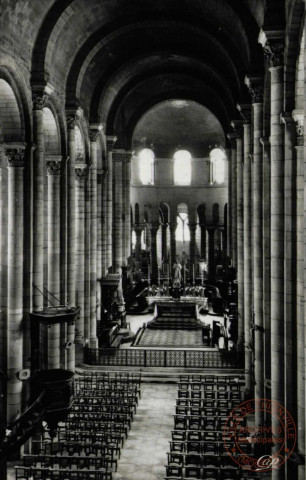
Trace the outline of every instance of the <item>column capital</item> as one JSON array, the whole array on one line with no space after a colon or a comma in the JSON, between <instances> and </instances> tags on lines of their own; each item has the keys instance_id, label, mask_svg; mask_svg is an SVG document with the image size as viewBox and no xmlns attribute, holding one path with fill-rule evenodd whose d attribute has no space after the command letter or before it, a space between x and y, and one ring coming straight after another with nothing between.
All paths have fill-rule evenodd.
<instances>
[{"instance_id":1,"label":"column capital","mask_svg":"<svg viewBox=\"0 0 306 480\"><path fill-rule=\"evenodd\" d=\"M47 156L46 163L48 174L48 175L52 176L53 175L61 175L61 165L62 157L58 156L53 156L58 158L48 158Z\"/></svg>"},{"instance_id":2,"label":"column capital","mask_svg":"<svg viewBox=\"0 0 306 480\"><path fill-rule=\"evenodd\" d=\"M152 234L156 234L159 228L160 224L158 223L151 223L149 227L150 229L151 234L154 233Z\"/></svg>"},{"instance_id":3,"label":"column capital","mask_svg":"<svg viewBox=\"0 0 306 480\"><path fill-rule=\"evenodd\" d=\"M260 75L255 75L251 76L246 76L244 82L247 88L252 99L252 104L259 103L263 103L263 96L264 90L263 86L264 82L263 77Z\"/></svg>"},{"instance_id":4,"label":"column capital","mask_svg":"<svg viewBox=\"0 0 306 480\"><path fill-rule=\"evenodd\" d=\"M102 124L91 124L90 127L90 133L89 131L90 141L92 142L96 142L100 133L102 132L103 128Z\"/></svg>"},{"instance_id":5,"label":"column capital","mask_svg":"<svg viewBox=\"0 0 306 480\"><path fill-rule=\"evenodd\" d=\"M297 142L297 146L304 146L304 114L303 110L301 110L295 109L297 110L293 110L292 115L294 122L295 120L296 128Z\"/></svg>"},{"instance_id":6,"label":"column capital","mask_svg":"<svg viewBox=\"0 0 306 480\"><path fill-rule=\"evenodd\" d=\"M20 148L5 148L5 155L7 159L8 165L8 167L21 168L25 167L24 166L24 160L25 150L26 149L18 147Z\"/></svg>"},{"instance_id":7,"label":"column capital","mask_svg":"<svg viewBox=\"0 0 306 480\"><path fill-rule=\"evenodd\" d=\"M139 233L137 234L141 234L144 229L144 225L138 224L134 224L133 228L136 234Z\"/></svg>"},{"instance_id":8,"label":"column capital","mask_svg":"<svg viewBox=\"0 0 306 480\"><path fill-rule=\"evenodd\" d=\"M110 135L106 136L106 143L107 149L108 151L112 151L114 148L114 146L118 139L116 136L108 136Z\"/></svg>"},{"instance_id":9,"label":"column capital","mask_svg":"<svg viewBox=\"0 0 306 480\"><path fill-rule=\"evenodd\" d=\"M76 178L80 181L85 181L88 175L88 170L89 172L88 165L86 164L79 164L75 166L75 172Z\"/></svg>"},{"instance_id":10,"label":"column capital","mask_svg":"<svg viewBox=\"0 0 306 480\"><path fill-rule=\"evenodd\" d=\"M67 128L71 130L75 128L76 125L80 118L77 110L73 111L66 111L66 120Z\"/></svg>"},{"instance_id":11,"label":"column capital","mask_svg":"<svg viewBox=\"0 0 306 480\"><path fill-rule=\"evenodd\" d=\"M284 30L265 30L265 32L262 28L259 34L258 41L262 46L264 51L264 55L268 62L269 68L279 67L283 67L284 63Z\"/></svg>"},{"instance_id":12,"label":"column capital","mask_svg":"<svg viewBox=\"0 0 306 480\"><path fill-rule=\"evenodd\" d=\"M242 119L243 125L250 124L251 122L251 104L237 104L237 106L236 107L239 112Z\"/></svg>"},{"instance_id":13,"label":"column capital","mask_svg":"<svg viewBox=\"0 0 306 480\"><path fill-rule=\"evenodd\" d=\"M47 93L43 92L33 92L32 95L33 112L34 111L38 111L43 109L49 97L49 96Z\"/></svg>"},{"instance_id":14,"label":"column capital","mask_svg":"<svg viewBox=\"0 0 306 480\"><path fill-rule=\"evenodd\" d=\"M238 136L237 132L229 132L227 135L228 138L230 142L231 146L232 149L236 149L236 141L238 137L239 139L239 134Z\"/></svg>"}]
</instances>

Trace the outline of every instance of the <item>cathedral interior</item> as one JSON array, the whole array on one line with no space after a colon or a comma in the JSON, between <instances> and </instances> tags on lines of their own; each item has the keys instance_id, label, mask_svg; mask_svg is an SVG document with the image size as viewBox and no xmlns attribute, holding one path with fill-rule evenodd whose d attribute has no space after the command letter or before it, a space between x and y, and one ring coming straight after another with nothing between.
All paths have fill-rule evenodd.
<instances>
[{"instance_id":1,"label":"cathedral interior","mask_svg":"<svg viewBox=\"0 0 306 480\"><path fill-rule=\"evenodd\" d=\"M4 480L222 480L245 479L305 480L305 384L306 212L304 124L306 112L305 67L305 0L0 0L0 477Z\"/></svg>"}]
</instances>

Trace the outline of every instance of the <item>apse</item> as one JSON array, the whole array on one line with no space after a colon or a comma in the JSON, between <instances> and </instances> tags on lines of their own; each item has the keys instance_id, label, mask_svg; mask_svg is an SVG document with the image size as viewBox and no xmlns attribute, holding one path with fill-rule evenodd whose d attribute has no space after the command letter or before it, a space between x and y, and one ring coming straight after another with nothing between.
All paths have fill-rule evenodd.
<instances>
[{"instance_id":1,"label":"apse","mask_svg":"<svg viewBox=\"0 0 306 480\"><path fill-rule=\"evenodd\" d=\"M221 125L219 121L209 109L195 101L186 99L170 99L157 104L148 110L140 119L135 128L132 141L133 149L137 152L144 148L149 148L153 150L156 157L173 157L176 150L188 150L193 157L204 157L214 146L225 146L225 136Z\"/></svg>"}]
</instances>

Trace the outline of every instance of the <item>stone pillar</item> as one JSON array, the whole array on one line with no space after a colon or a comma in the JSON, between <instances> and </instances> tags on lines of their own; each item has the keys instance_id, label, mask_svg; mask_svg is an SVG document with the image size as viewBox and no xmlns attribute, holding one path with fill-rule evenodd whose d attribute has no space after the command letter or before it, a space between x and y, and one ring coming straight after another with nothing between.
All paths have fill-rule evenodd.
<instances>
[{"instance_id":1,"label":"stone pillar","mask_svg":"<svg viewBox=\"0 0 306 480\"><path fill-rule=\"evenodd\" d=\"M46 159L48 179L48 282L49 300L51 304L56 305L59 303L54 299L53 295L58 298L60 293L60 188L61 166L61 157L53 158L48 157Z\"/></svg>"},{"instance_id":2,"label":"stone pillar","mask_svg":"<svg viewBox=\"0 0 306 480\"><path fill-rule=\"evenodd\" d=\"M192 279L196 277L196 257L195 259L196 253L196 230L197 224L195 223L189 223L188 225L190 233L190 249L189 253L190 257L190 271L189 273ZM193 277L193 273L194 271L194 275Z\"/></svg>"},{"instance_id":3,"label":"stone pillar","mask_svg":"<svg viewBox=\"0 0 306 480\"><path fill-rule=\"evenodd\" d=\"M162 262L166 262L168 259L167 240L167 233L168 225L167 223L163 223L161 227L162 229Z\"/></svg>"},{"instance_id":4,"label":"stone pillar","mask_svg":"<svg viewBox=\"0 0 306 480\"><path fill-rule=\"evenodd\" d=\"M76 283L75 260L75 159L76 155L75 146L75 127L77 119L75 112L67 115L68 147L67 178L67 295L68 305L75 306L76 302Z\"/></svg>"},{"instance_id":5,"label":"stone pillar","mask_svg":"<svg viewBox=\"0 0 306 480\"><path fill-rule=\"evenodd\" d=\"M295 393L297 386L296 380L292 373L295 365L294 358L296 354L295 332L296 318L296 292L295 283L297 278L296 271L296 257L297 253L296 248L296 221L295 217L296 213L296 160L295 156L296 134L296 129L294 120L289 112L284 112L281 116L281 120L284 124L284 145L285 163L284 184L285 194L284 198L285 202L284 208L285 220L285 248L284 253L285 257L284 268L285 294L284 317L284 328L285 366L285 408L295 416Z\"/></svg>"},{"instance_id":6,"label":"stone pillar","mask_svg":"<svg viewBox=\"0 0 306 480\"><path fill-rule=\"evenodd\" d=\"M123 250L122 234L123 228L123 197L122 193L123 170L125 153L124 150L113 150L112 156L113 162L113 183L114 191L113 189L114 199L113 205L114 211L114 246L113 271L119 274L121 279L118 289L118 299L123 300L122 281Z\"/></svg>"},{"instance_id":7,"label":"stone pillar","mask_svg":"<svg viewBox=\"0 0 306 480\"><path fill-rule=\"evenodd\" d=\"M227 214L227 254L232 261L232 177L231 156L231 149L226 149L226 153L228 161L228 193Z\"/></svg>"},{"instance_id":8,"label":"stone pillar","mask_svg":"<svg viewBox=\"0 0 306 480\"><path fill-rule=\"evenodd\" d=\"M124 246L123 253L123 259L125 264L127 264L128 259L131 255L131 224L130 193L131 171L131 159L134 153L133 151L125 151L125 160L123 166L123 190L124 194L123 199L123 214L124 218L123 233Z\"/></svg>"},{"instance_id":9,"label":"stone pillar","mask_svg":"<svg viewBox=\"0 0 306 480\"><path fill-rule=\"evenodd\" d=\"M201 235L201 239L200 243L201 247L201 258L206 260L206 227L204 224L200 224Z\"/></svg>"},{"instance_id":10,"label":"stone pillar","mask_svg":"<svg viewBox=\"0 0 306 480\"><path fill-rule=\"evenodd\" d=\"M240 351L244 350L244 229L243 206L243 142L241 136L236 139L237 145L237 269L238 291L238 341L237 346ZM239 135L242 135L242 127L239 131Z\"/></svg>"},{"instance_id":11,"label":"stone pillar","mask_svg":"<svg viewBox=\"0 0 306 480\"><path fill-rule=\"evenodd\" d=\"M108 169L107 178L107 208L106 231L106 246L107 244L106 253L106 272L113 264L112 252L113 238L113 168L112 151L117 140L117 137L113 136L106 136L107 144L107 171Z\"/></svg>"},{"instance_id":12,"label":"stone pillar","mask_svg":"<svg viewBox=\"0 0 306 480\"><path fill-rule=\"evenodd\" d=\"M253 388L252 379L252 349L250 332L251 330L252 308L252 244L251 239L252 223L252 212L251 193L252 189L251 176L251 159L250 155L251 135L251 105L244 104L239 106L240 113L243 121L243 210L243 275L244 303L243 307L244 313L244 331L245 365L245 372L246 390L247 394L251 394Z\"/></svg>"},{"instance_id":13,"label":"stone pillar","mask_svg":"<svg viewBox=\"0 0 306 480\"><path fill-rule=\"evenodd\" d=\"M176 262L176 233L177 223L175 222L176 223L171 223L169 224L170 232L170 271L172 271L173 264Z\"/></svg>"},{"instance_id":14,"label":"stone pillar","mask_svg":"<svg viewBox=\"0 0 306 480\"><path fill-rule=\"evenodd\" d=\"M284 85L283 52L283 42L266 41L264 48L270 62L271 84L271 127L270 131L271 151L271 399L284 405L284 376L285 372L284 363L284 236L285 232L284 217L284 160L283 156L284 136L284 129L280 121L280 117L283 107ZM272 469L272 480L280 480L284 478L284 469ZM277 418L272 415L272 427L276 431L279 426ZM275 449L280 448L276 445Z\"/></svg>"},{"instance_id":15,"label":"stone pillar","mask_svg":"<svg viewBox=\"0 0 306 480\"><path fill-rule=\"evenodd\" d=\"M231 169L230 179L229 179L231 183L230 188L231 192L229 200L231 201L231 214L230 218L231 230L231 255L232 263L233 267L237 268L237 154L236 143L237 133L230 133L227 135L231 142Z\"/></svg>"},{"instance_id":16,"label":"stone pillar","mask_svg":"<svg viewBox=\"0 0 306 480\"><path fill-rule=\"evenodd\" d=\"M108 245L107 243L108 239L108 223L107 225L108 215L107 193L108 183L108 172L107 168L104 168L102 174L102 277L105 277L108 271L108 266L107 268L108 263L107 259Z\"/></svg>"},{"instance_id":17,"label":"stone pillar","mask_svg":"<svg viewBox=\"0 0 306 480\"><path fill-rule=\"evenodd\" d=\"M48 97L42 93L33 93L33 141L36 147L33 153L33 287L33 310L43 310L43 296L37 289L43 292L44 281L43 277L44 267L43 246L44 240L44 166L44 137L43 114L43 109Z\"/></svg>"},{"instance_id":18,"label":"stone pillar","mask_svg":"<svg viewBox=\"0 0 306 480\"><path fill-rule=\"evenodd\" d=\"M261 138L260 141L262 145L263 157L263 239L263 310L264 332L264 366L265 378L270 379L271 377L271 340L270 333L271 335L270 304L270 255L270 230L271 200L270 195L271 191L270 184L270 144L269 140L265 138ZM265 397L269 396L265 392Z\"/></svg>"},{"instance_id":19,"label":"stone pillar","mask_svg":"<svg viewBox=\"0 0 306 480\"><path fill-rule=\"evenodd\" d=\"M151 284L153 284L157 285L158 281L158 272L157 253L157 244L156 240L158 228L159 228L159 224L151 224L150 228L151 238Z\"/></svg>"},{"instance_id":20,"label":"stone pillar","mask_svg":"<svg viewBox=\"0 0 306 480\"><path fill-rule=\"evenodd\" d=\"M90 348L97 348L97 324L96 326L97 318L97 227L98 229L97 215L97 140L101 130L98 125L90 125L90 153L91 163L90 186L90 202L91 218L90 241L90 301L89 344Z\"/></svg>"},{"instance_id":21,"label":"stone pillar","mask_svg":"<svg viewBox=\"0 0 306 480\"><path fill-rule=\"evenodd\" d=\"M85 184L88 173L88 168L86 164L77 164L75 170L76 180L75 184L76 188L75 203L76 210L75 214L76 224L76 257L75 259L77 276L76 277L76 302L80 309L80 313L79 317L76 321L76 337L75 339L76 343L83 344L84 340L85 327L84 323L85 315Z\"/></svg>"},{"instance_id":22,"label":"stone pillar","mask_svg":"<svg viewBox=\"0 0 306 480\"><path fill-rule=\"evenodd\" d=\"M209 282L212 283L215 281L215 267L214 246L214 239L215 227L207 226L208 236L208 274Z\"/></svg>"},{"instance_id":23,"label":"stone pillar","mask_svg":"<svg viewBox=\"0 0 306 480\"><path fill-rule=\"evenodd\" d=\"M135 264L136 270L140 268L141 268L142 259L141 250L141 239L143 228L143 227L139 225L135 225L134 228L135 233L136 235L135 254Z\"/></svg>"},{"instance_id":24,"label":"stone pillar","mask_svg":"<svg viewBox=\"0 0 306 480\"><path fill-rule=\"evenodd\" d=\"M263 108L262 97L259 102L255 97L253 100L253 165L252 188L253 196L252 207L253 229L253 284L254 298L253 303L255 330L255 355L254 362L255 384L255 399L264 398L264 384L263 369L264 363L263 336L264 332L263 327L263 228L262 194L263 184L263 170L262 149L260 143L260 139L262 135L263 121ZM257 409L255 413L255 423L257 426L264 425L264 414L261 410Z\"/></svg>"},{"instance_id":25,"label":"stone pillar","mask_svg":"<svg viewBox=\"0 0 306 480\"><path fill-rule=\"evenodd\" d=\"M304 116L302 111L293 111L293 117L296 123L297 142L296 151L296 252L296 277L297 281L296 294L296 337L297 341L296 345L297 371L297 423L298 427L297 434L297 450L299 454L303 456L305 451L305 381L304 377L305 353L304 295L304 284L303 280L304 270L304 178ZM301 480L305 478L305 465L298 465L298 479Z\"/></svg>"},{"instance_id":26,"label":"stone pillar","mask_svg":"<svg viewBox=\"0 0 306 480\"><path fill-rule=\"evenodd\" d=\"M7 303L7 387L7 421L11 422L21 413L22 395L22 382L18 379L18 374L23 367L23 331L22 327L23 315L23 264L24 212L23 208L24 198L24 149L18 148L9 149L5 152L8 163L8 259L7 290L8 294Z\"/></svg>"}]
</instances>

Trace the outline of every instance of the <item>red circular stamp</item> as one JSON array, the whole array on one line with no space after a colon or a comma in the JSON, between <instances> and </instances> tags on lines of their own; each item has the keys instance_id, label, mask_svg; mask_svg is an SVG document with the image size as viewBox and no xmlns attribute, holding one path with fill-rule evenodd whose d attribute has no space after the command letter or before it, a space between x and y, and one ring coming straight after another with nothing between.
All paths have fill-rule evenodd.
<instances>
[{"instance_id":1,"label":"red circular stamp","mask_svg":"<svg viewBox=\"0 0 306 480\"><path fill-rule=\"evenodd\" d=\"M267 399L251 399L240 404L232 410L226 421L223 432L223 439L226 450L233 460L240 467L252 471L259 471L264 472L279 468L285 463L292 453L295 447L296 441L296 425L290 413L279 403L275 401ZM264 425L255 425L255 416L259 414L259 418L265 418Z\"/></svg>"}]
</instances>

